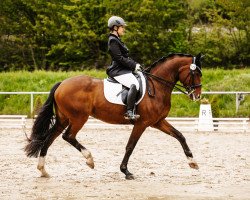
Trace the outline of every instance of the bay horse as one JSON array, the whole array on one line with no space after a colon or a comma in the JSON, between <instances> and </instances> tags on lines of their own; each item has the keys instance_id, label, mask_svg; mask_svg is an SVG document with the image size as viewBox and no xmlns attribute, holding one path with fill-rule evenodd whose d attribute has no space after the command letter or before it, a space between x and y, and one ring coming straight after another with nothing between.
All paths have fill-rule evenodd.
<instances>
[{"instance_id":1,"label":"bay horse","mask_svg":"<svg viewBox=\"0 0 250 200\"><path fill-rule=\"evenodd\" d=\"M77 141L76 136L79 131L87 121L90 116L108 123L115 124L129 124L132 122L123 118L126 110L125 106L109 103L104 96L104 85L103 80L82 75L67 79L54 85L50 92L48 98L42 107L33 125L31 135L24 149L28 157L39 157L37 167L40 171L42 177L50 177L45 168L45 159L48 149L55 139L62 133L62 138L68 142L81 152L86 159L86 163L90 168L94 169L94 161L90 151ZM125 154L120 166L120 170L124 173L126 179L134 179L133 174L129 172L127 167L129 159L139 139L147 127L153 127L177 139L180 143L189 162L190 168L198 169L198 164L196 163L183 135L171 125L167 122L166 118L170 110L171 104L171 93L176 86L183 87L186 91L181 90L193 100L199 100L201 93L201 54L194 56L187 54L171 54L155 62L153 65L143 72L148 81L147 88L153 90L155 94L146 93L144 97L137 107L137 112L141 117L137 120L133 122L133 128L126 147ZM179 80L182 85L176 84Z\"/></svg>"}]
</instances>

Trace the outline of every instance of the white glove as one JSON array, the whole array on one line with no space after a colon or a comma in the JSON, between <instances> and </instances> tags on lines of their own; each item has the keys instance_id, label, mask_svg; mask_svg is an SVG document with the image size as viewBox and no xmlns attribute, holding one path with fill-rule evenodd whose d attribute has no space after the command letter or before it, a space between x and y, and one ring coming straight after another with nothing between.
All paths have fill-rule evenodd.
<instances>
[{"instance_id":1,"label":"white glove","mask_svg":"<svg viewBox=\"0 0 250 200\"><path fill-rule=\"evenodd\" d=\"M137 62L134 72L136 73L141 70L141 65L138 63Z\"/></svg>"}]
</instances>

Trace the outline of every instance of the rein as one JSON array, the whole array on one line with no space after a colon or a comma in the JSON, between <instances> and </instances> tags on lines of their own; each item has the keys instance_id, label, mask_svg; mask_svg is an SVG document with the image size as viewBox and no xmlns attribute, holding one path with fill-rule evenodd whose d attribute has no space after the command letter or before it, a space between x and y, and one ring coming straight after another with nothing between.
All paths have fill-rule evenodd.
<instances>
[{"instance_id":1,"label":"rein","mask_svg":"<svg viewBox=\"0 0 250 200\"><path fill-rule=\"evenodd\" d=\"M149 96L153 97L155 96L155 92L154 85L151 79L149 79L152 83L154 92L154 94L151 93L151 90L148 84L148 76L163 84L167 86L171 86L175 89L188 96L194 92L195 90L195 88L200 87L203 85L201 84L194 84L194 80L195 72L194 70L197 68L200 75L202 75L201 70L197 65L196 67L195 60L197 58L193 57L191 66L192 65L195 65L195 69L191 69L190 67L190 73L188 74L185 80L189 77L188 76L191 76L190 81L192 81L191 86L187 85L181 85L170 81L166 81L166 80L160 77L156 76L145 70L140 70L142 73L146 75L146 77L145 75L147 81L148 91ZM186 91L182 90L185 89Z\"/></svg>"},{"instance_id":2,"label":"rein","mask_svg":"<svg viewBox=\"0 0 250 200\"><path fill-rule=\"evenodd\" d=\"M160 77L154 75L148 72L141 70L142 73L146 75L147 82L148 81L147 77L151 77L157 81L167 86L171 86L175 88L177 90L186 95L190 95L193 91L193 89L190 91L189 87L184 86L179 84L174 83L174 82L167 81L164 79ZM149 96L154 97L155 93L155 91L153 95L151 92L151 90L148 86L148 92ZM183 88L187 90L188 92L185 91L181 89L182 88ZM154 89L154 84L153 87ZM180 86L181 88L179 88Z\"/></svg>"}]
</instances>

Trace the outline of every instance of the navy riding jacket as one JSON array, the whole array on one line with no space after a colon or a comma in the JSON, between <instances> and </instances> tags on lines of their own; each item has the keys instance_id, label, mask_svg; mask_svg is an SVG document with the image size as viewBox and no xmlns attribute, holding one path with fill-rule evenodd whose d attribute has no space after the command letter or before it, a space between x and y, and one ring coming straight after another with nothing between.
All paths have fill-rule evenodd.
<instances>
[{"instance_id":1,"label":"navy riding jacket","mask_svg":"<svg viewBox=\"0 0 250 200\"><path fill-rule=\"evenodd\" d=\"M108 49L110 54L112 58L112 62L110 66L108 67L106 71L109 76L112 77L118 76L123 74L130 73L135 70L136 64L136 62L128 56L129 52L128 48L126 46L120 39L120 38L113 34L110 34L108 40Z\"/></svg>"}]
</instances>

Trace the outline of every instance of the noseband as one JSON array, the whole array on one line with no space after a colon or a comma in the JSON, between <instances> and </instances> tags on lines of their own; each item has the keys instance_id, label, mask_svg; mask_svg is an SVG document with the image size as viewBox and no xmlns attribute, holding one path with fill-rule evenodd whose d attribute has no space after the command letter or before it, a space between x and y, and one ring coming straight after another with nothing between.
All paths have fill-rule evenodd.
<instances>
[{"instance_id":1,"label":"noseband","mask_svg":"<svg viewBox=\"0 0 250 200\"><path fill-rule=\"evenodd\" d=\"M188 96L194 92L196 88L200 87L203 85L201 84L194 84L195 76L197 74L196 70L197 70L199 75L202 76L202 72L200 67L198 67L195 63L196 57L193 57L192 59L192 63L190 66L190 71L186 78L184 82L184 84L189 76L190 76L190 81L188 82L192 84L188 85L183 85L177 84L173 82L167 81L164 79L160 77L154 75L146 71L142 70L141 72L146 75L146 76L147 83L149 79L147 77L151 77L157 81L163 84L168 86L172 86L177 90ZM151 92L151 90L148 86L148 92L149 96L154 97L155 91L153 95ZM186 91L182 90L185 89ZM153 88L154 90L154 85Z\"/></svg>"}]
</instances>

